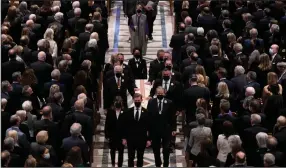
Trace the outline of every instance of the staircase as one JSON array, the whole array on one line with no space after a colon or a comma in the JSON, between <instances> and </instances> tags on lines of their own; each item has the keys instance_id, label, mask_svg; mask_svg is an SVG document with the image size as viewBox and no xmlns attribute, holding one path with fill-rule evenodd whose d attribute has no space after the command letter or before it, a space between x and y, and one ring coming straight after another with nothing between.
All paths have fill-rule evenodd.
<instances>
[{"instance_id":1,"label":"staircase","mask_svg":"<svg viewBox=\"0 0 286 168\"><path fill-rule=\"evenodd\" d=\"M125 57L124 63L128 63L128 60L133 57L131 53L130 47L130 43L128 41L129 35L129 31L127 23L127 20L124 16L123 9L121 1L116 1L112 9L111 7L111 14L109 18L109 28L108 32L109 38L109 44L110 48L106 54L106 62L109 62L111 54L116 53L123 53ZM143 57L147 62L147 68L149 68L149 63L153 60L157 58L156 54L159 49L169 50L168 45L169 47L170 40L173 33L173 18L170 14L170 5L168 1L160 1L158 7L158 14L154 23L153 32L153 40L148 42L146 56ZM97 132L96 137L94 140L94 145L93 160L92 167L111 167L111 161L109 152L108 143L104 136L104 130L105 116L100 109L101 119L100 123L97 128ZM185 163L183 153L183 139L182 135L177 135L176 140L176 148L174 152L170 156L170 167L181 167L185 166ZM139 89L139 91L143 96L144 101L142 106L146 108L148 100L144 99L149 96L151 86L145 84L146 81L142 80L137 80L136 84ZM144 167L155 167L154 156L151 148L145 149L144 158ZM127 167L128 160L127 149L125 149L124 154L124 158L123 167ZM131 96L129 96L128 101L128 105L131 106L133 104ZM178 124L178 132L182 128L180 124Z\"/></svg>"}]
</instances>

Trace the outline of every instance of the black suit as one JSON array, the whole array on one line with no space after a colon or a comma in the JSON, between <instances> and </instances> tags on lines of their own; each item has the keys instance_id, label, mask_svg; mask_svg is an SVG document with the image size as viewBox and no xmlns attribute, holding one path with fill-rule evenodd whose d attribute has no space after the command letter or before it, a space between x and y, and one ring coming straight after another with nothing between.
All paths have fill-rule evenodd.
<instances>
[{"instance_id":1,"label":"black suit","mask_svg":"<svg viewBox=\"0 0 286 168\"><path fill-rule=\"evenodd\" d=\"M172 51L172 55L173 59L172 57L173 62L178 63L182 62L181 61L181 48L184 44L185 46L185 33L183 32L179 32L181 33L175 34L171 37L171 40L169 46L174 49Z\"/></svg>"},{"instance_id":2,"label":"black suit","mask_svg":"<svg viewBox=\"0 0 286 168\"><path fill-rule=\"evenodd\" d=\"M38 53L40 52L38 49L37 51L33 51L31 56L30 56L32 60L31 59L31 63L33 63L37 61L38 59ZM53 64L53 59L51 54L47 52L45 52L46 54L46 58L45 62L51 65L52 67L54 63Z\"/></svg>"},{"instance_id":3,"label":"black suit","mask_svg":"<svg viewBox=\"0 0 286 168\"><path fill-rule=\"evenodd\" d=\"M175 113L174 106L172 101L164 98L161 102L162 104L161 108L161 112L160 113L159 104L159 100L156 98L154 98L149 100L147 107L150 119L150 130L150 134L149 134L152 141L152 146L155 159L156 168L157 167L161 167L162 162L160 156L160 151L161 145L162 143L163 151L163 158L164 162L163 167L169 167L170 143L172 131L176 131L176 118Z\"/></svg>"},{"instance_id":4,"label":"black suit","mask_svg":"<svg viewBox=\"0 0 286 168\"><path fill-rule=\"evenodd\" d=\"M56 123L47 119L43 119L34 122L34 137L36 137L37 133L43 130L47 131L48 133L49 138L47 142L47 144L53 145L52 146L56 149L58 149L59 145L58 141L59 139L59 129Z\"/></svg>"},{"instance_id":5,"label":"black suit","mask_svg":"<svg viewBox=\"0 0 286 168\"><path fill-rule=\"evenodd\" d=\"M217 26L218 28L217 23L217 19L213 16L210 14L211 15L206 15L198 16L197 23L199 27L203 27L205 32L207 32L212 29L218 30L216 29L218 29Z\"/></svg>"},{"instance_id":6,"label":"black suit","mask_svg":"<svg viewBox=\"0 0 286 168\"><path fill-rule=\"evenodd\" d=\"M273 134L276 139L277 139L278 143L277 149L280 149L282 153L283 152L285 155L286 151L286 127L281 128L280 130L276 131L274 131L274 134Z\"/></svg>"},{"instance_id":7,"label":"black suit","mask_svg":"<svg viewBox=\"0 0 286 168\"><path fill-rule=\"evenodd\" d=\"M277 73L279 72L277 68L277 63L281 62L282 61L282 57L278 54L277 54L272 61L272 70Z\"/></svg>"},{"instance_id":8,"label":"black suit","mask_svg":"<svg viewBox=\"0 0 286 168\"><path fill-rule=\"evenodd\" d=\"M31 64L31 68L33 69L38 80L38 82L39 86L43 86L45 82L47 82L51 80L51 73L53 69L53 67L49 64L45 62L38 61L36 62Z\"/></svg>"},{"instance_id":9,"label":"black suit","mask_svg":"<svg viewBox=\"0 0 286 168\"><path fill-rule=\"evenodd\" d=\"M239 97L238 96L242 94L240 93L243 93L244 86L247 84L246 77L246 75L242 74L244 75L240 75L236 76L233 78L231 80L232 83L234 88L233 95L233 96L236 101Z\"/></svg>"},{"instance_id":10,"label":"black suit","mask_svg":"<svg viewBox=\"0 0 286 168\"><path fill-rule=\"evenodd\" d=\"M183 87L181 83L177 81L176 81L171 78L170 80L170 84L166 87L168 87L168 91L167 89L165 97L170 100L174 103L174 106L176 111L180 111L182 107L182 99ZM162 86L164 89L165 87L165 81L162 79L156 79L154 83L152 88L150 92L150 96L153 97L155 95L156 89L157 87Z\"/></svg>"},{"instance_id":11,"label":"black suit","mask_svg":"<svg viewBox=\"0 0 286 168\"><path fill-rule=\"evenodd\" d=\"M52 109L52 111L53 121L59 123L57 122L62 122L65 116L65 112L61 105L57 103L53 102L48 104Z\"/></svg>"},{"instance_id":12,"label":"black suit","mask_svg":"<svg viewBox=\"0 0 286 168\"><path fill-rule=\"evenodd\" d=\"M86 31L87 32L80 33L78 39L79 37L78 41L79 39L79 44L81 49L84 50L87 42L91 39L90 38L91 33Z\"/></svg>"},{"instance_id":13,"label":"black suit","mask_svg":"<svg viewBox=\"0 0 286 168\"><path fill-rule=\"evenodd\" d=\"M150 63L149 73L149 77L148 81L151 82L153 82L157 77L160 71L161 72L164 68L164 64L163 62L159 62L159 60L157 59L151 62Z\"/></svg>"},{"instance_id":14,"label":"black suit","mask_svg":"<svg viewBox=\"0 0 286 168\"><path fill-rule=\"evenodd\" d=\"M20 83L16 82L14 82L11 84L13 88L12 92L16 95L21 96L22 95L22 91L23 87Z\"/></svg>"},{"instance_id":15,"label":"black suit","mask_svg":"<svg viewBox=\"0 0 286 168\"><path fill-rule=\"evenodd\" d=\"M148 136L150 127L149 126L149 118L147 110L143 108L141 108L141 113L138 118L138 120L136 120L136 112L134 112L134 111L136 107L132 107L124 112L124 121L123 136L122 138L127 140L128 152L128 167L134 167L134 163L135 153L137 150L137 167L143 167L143 158L144 152L146 145L147 140L149 140Z\"/></svg>"},{"instance_id":16,"label":"black suit","mask_svg":"<svg viewBox=\"0 0 286 168\"><path fill-rule=\"evenodd\" d=\"M98 47L99 47L101 52L103 53L101 54L105 54L106 50L109 48L108 37L108 33L107 29L105 29L104 25L101 23L97 21L94 21L93 24L94 25L93 32L97 32L99 36Z\"/></svg>"},{"instance_id":17,"label":"black suit","mask_svg":"<svg viewBox=\"0 0 286 168\"><path fill-rule=\"evenodd\" d=\"M253 87L255 89L255 93L254 97L257 98L259 98L261 94L261 88L259 83L255 81L250 81L252 82L248 82L244 87L242 94L242 99L245 95L244 94L247 87Z\"/></svg>"},{"instance_id":18,"label":"black suit","mask_svg":"<svg viewBox=\"0 0 286 168\"><path fill-rule=\"evenodd\" d=\"M65 89L65 88L64 84L62 84L58 81L53 80L49 82L46 82L44 85L43 91L44 90L43 94L45 98L49 97L50 87L55 84L56 86L57 84L60 88L60 90L64 95Z\"/></svg>"},{"instance_id":19,"label":"black suit","mask_svg":"<svg viewBox=\"0 0 286 168\"><path fill-rule=\"evenodd\" d=\"M134 94L134 88L132 83L128 78L124 76L120 78L120 85L119 87L115 77L116 76L109 78L106 82L106 86L103 91L104 105L104 107L105 109L110 108L116 96L121 96L121 97L123 100L124 106L127 107L127 89L131 96L135 95Z\"/></svg>"},{"instance_id":20,"label":"black suit","mask_svg":"<svg viewBox=\"0 0 286 168\"><path fill-rule=\"evenodd\" d=\"M210 100L210 93L208 89L208 88L197 86L199 85L195 85L191 86L187 89L184 91L183 96L183 106L186 111L185 110L186 116L186 122L189 123L192 121L195 121L196 103L197 99L200 98L204 98L208 103Z\"/></svg>"},{"instance_id":21,"label":"black suit","mask_svg":"<svg viewBox=\"0 0 286 168\"><path fill-rule=\"evenodd\" d=\"M188 58L188 54L187 51L190 47L194 47L196 50L194 51L198 51L200 48L200 46L194 43L188 43L186 44L181 47L181 60L183 60L187 58Z\"/></svg>"},{"instance_id":22,"label":"black suit","mask_svg":"<svg viewBox=\"0 0 286 168\"><path fill-rule=\"evenodd\" d=\"M233 33L233 30L231 29L227 29L223 30L223 31L220 35L221 45L223 50L227 48L228 41L227 36L228 33Z\"/></svg>"},{"instance_id":23,"label":"black suit","mask_svg":"<svg viewBox=\"0 0 286 168\"><path fill-rule=\"evenodd\" d=\"M21 71L19 72L23 73L25 69L25 66L23 62L20 62L15 59L11 59L11 60L6 62L2 64L2 69L1 76L2 74L2 79L1 79L2 81L7 80L11 82L12 80L12 75L14 72Z\"/></svg>"},{"instance_id":24,"label":"black suit","mask_svg":"<svg viewBox=\"0 0 286 168\"><path fill-rule=\"evenodd\" d=\"M128 61L128 65L134 77L134 79L147 79L147 69L146 60L141 58L138 60L134 58L133 58Z\"/></svg>"},{"instance_id":25,"label":"black suit","mask_svg":"<svg viewBox=\"0 0 286 168\"><path fill-rule=\"evenodd\" d=\"M124 147L122 143L123 129L124 129L123 126L124 122L123 121L123 110L119 112L118 117L117 119L116 111L112 109L108 109L106 118L105 127L105 136L108 140L109 138L109 143L111 159L113 166L115 163L115 154L117 149L118 151L118 167L122 167Z\"/></svg>"},{"instance_id":26,"label":"black suit","mask_svg":"<svg viewBox=\"0 0 286 168\"><path fill-rule=\"evenodd\" d=\"M171 71L172 77L171 75L172 80L180 82L182 81L182 74L180 72L176 71L174 67L171 69ZM159 73L157 77L157 79L161 79L162 77L162 72L164 71L159 72Z\"/></svg>"},{"instance_id":27,"label":"black suit","mask_svg":"<svg viewBox=\"0 0 286 168\"><path fill-rule=\"evenodd\" d=\"M33 61L31 57L32 51L32 50L26 46L27 47L23 46L23 49L22 56L21 56L23 60L26 64L28 67Z\"/></svg>"}]
</instances>

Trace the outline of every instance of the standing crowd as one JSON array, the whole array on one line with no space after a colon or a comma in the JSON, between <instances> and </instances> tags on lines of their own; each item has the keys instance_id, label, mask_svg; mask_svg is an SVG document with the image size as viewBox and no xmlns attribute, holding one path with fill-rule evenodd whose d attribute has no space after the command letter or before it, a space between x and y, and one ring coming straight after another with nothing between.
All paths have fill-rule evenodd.
<instances>
[{"instance_id":1,"label":"standing crowd","mask_svg":"<svg viewBox=\"0 0 286 168\"><path fill-rule=\"evenodd\" d=\"M128 167L134 167L135 155L137 167L144 166L143 158L145 149L151 147L153 151L156 167L169 167L170 153L174 152L176 135L182 131L185 141L184 152L187 166L210 167L241 167L252 166L263 167L286 166L286 102L284 98L286 94L286 26L286 8L283 1L244 1L240 0L230 1L221 0L217 1L200 0L196 1L174 1L175 23L176 31L172 37L169 45L173 52L158 50L156 59L151 62L148 70L145 58L148 40L152 40L153 26L157 13L158 1L133 0L123 1L124 14L128 17L132 58L125 65L123 53L113 53L109 62L105 64L105 54L108 49L108 11L103 0L76 1L10 1L2 0L1 50L2 60L1 105L2 149L1 158L3 167L52 167L56 166L71 167L89 166L92 161L93 138L99 118L97 112L102 101L106 117L105 130L105 137L109 142L111 162L115 168L115 154L118 150L118 167L123 166L123 151L127 146L128 154ZM151 85L147 108L142 107L143 96L139 93L135 81L139 79L147 79L146 85ZM182 118L183 130L177 130L177 116ZM133 97L134 107L128 108L128 93ZM161 147L163 155L163 162L161 158ZM100 99L103 91L103 100Z\"/></svg>"}]
</instances>

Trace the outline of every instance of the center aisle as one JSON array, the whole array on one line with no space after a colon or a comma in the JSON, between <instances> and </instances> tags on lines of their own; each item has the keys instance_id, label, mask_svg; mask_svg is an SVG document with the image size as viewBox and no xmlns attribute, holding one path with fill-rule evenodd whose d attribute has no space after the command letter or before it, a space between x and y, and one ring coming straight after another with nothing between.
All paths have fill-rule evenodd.
<instances>
[{"instance_id":1,"label":"center aisle","mask_svg":"<svg viewBox=\"0 0 286 168\"><path fill-rule=\"evenodd\" d=\"M112 14L109 19L109 28L108 32L109 38L109 44L110 48L106 55L106 62L109 62L111 54L119 52L124 54L125 58L124 63L128 64L128 60L132 58L130 50L130 43L128 42L129 34L127 20L124 16L122 2L115 1L114 7L112 10ZM153 41L148 42L147 53L144 57L146 60L148 69L151 61L156 59L156 54L157 50L161 49L168 50L168 46L173 32L172 18L170 15L170 7L168 2L164 1L160 1L158 7L158 14L154 23ZM97 130L93 155L94 157L92 167L111 167L111 162L107 140L105 139L104 132L105 116L100 109L101 115L101 120ZM176 140L176 150L170 156L170 167L181 167L185 166L183 152L182 150L183 146L183 135L177 135ZM144 80L139 80L135 82L139 90L138 92L142 94L144 99L143 106L146 107L147 101L145 98L149 96L150 88L151 86L145 84ZM145 149L144 158L144 167L155 167L154 156L151 148ZM127 149L124 149L124 158L123 167L127 167L128 160ZM128 106L133 106L132 98L129 95L128 102ZM178 133L181 128L181 125L178 125ZM116 158L117 161L117 155Z\"/></svg>"}]
</instances>

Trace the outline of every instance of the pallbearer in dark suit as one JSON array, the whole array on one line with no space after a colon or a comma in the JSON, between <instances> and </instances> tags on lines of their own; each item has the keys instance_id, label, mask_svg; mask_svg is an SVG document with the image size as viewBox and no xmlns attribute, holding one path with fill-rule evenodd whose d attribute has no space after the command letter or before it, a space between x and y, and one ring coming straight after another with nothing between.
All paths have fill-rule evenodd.
<instances>
[{"instance_id":1,"label":"pallbearer in dark suit","mask_svg":"<svg viewBox=\"0 0 286 168\"><path fill-rule=\"evenodd\" d=\"M133 84L127 76L122 74L123 70L122 66L117 65L117 66L114 67L114 76L111 77L107 80L105 85L104 86L103 94L104 102L104 109L106 109L110 108L116 96L121 96L123 100L124 107L127 107L127 89L131 96L135 95L134 94L134 89Z\"/></svg>"},{"instance_id":2,"label":"pallbearer in dark suit","mask_svg":"<svg viewBox=\"0 0 286 168\"><path fill-rule=\"evenodd\" d=\"M128 65L133 74L135 80L136 79L147 79L147 71L146 60L142 58L141 50L138 48L134 48L133 51L134 58L130 59L128 63Z\"/></svg>"},{"instance_id":3,"label":"pallbearer in dark suit","mask_svg":"<svg viewBox=\"0 0 286 168\"><path fill-rule=\"evenodd\" d=\"M109 109L108 108L105 126L105 136L109 141L110 152L111 158L112 167L115 167L115 154L117 149L118 151L118 167L122 167L124 147L122 143L122 139L123 121L123 105L122 98L119 96L118 95L115 99L113 106Z\"/></svg>"},{"instance_id":4,"label":"pallbearer in dark suit","mask_svg":"<svg viewBox=\"0 0 286 168\"><path fill-rule=\"evenodd\" d=\"M128 167L134 167L134 163L135 153L137 150L137 167L143 167L143 158L145 147L150 147L151 143L149 139L149 118L147 110L141 106L142 100L142 95L138 93L135 93L134 98L134 102L135 106L129 109L125 112L124 113L124 126L125 124L122 143L128 146Z\"/></svg>"},{"instance_id":5,"label":"pallbearer in dark suit","mask_svg":"<svg viewBox=\"0 0 286 168\"><path fill-rule=\"evenodd\" d=\"M153 151L155 159L155 163L156 167L161 167L162 161L161 162L160 152L161 144L163 148L163 158L164 162L162 166L167 167L169 166L170 144L171 136L175 136L176 132L176 120L175 111L173 106L173 102L171 100L164 98L165 94L164 88L160 86L156 89L156 92L157 98L150 99L148 103L147 109L149 114L150 120L150 136L152 144Z\"/></svg>"}]
</instances>

